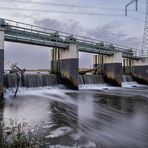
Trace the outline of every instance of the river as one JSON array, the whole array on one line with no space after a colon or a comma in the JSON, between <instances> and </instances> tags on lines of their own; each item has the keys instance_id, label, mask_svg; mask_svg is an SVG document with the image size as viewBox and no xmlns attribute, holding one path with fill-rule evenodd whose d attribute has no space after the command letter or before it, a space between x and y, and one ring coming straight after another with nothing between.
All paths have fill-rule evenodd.
<instances>
[{"instance_id":1,"label":"river","mask_svg":"<svg viewBox=\"0 0 148 148\"><path fill-rule=\"evenodd\" d=\"M1 107L1 120L6 123L8 127L11 126L10 121L17 121L17 123L27 123L27 126L32 129L36 127L39 135L44 135L46 143L42 147L73 148L148 148L148 87L134 87L124 88L105 86L104 87L96 85L84 85L86 86L81 86L79 91L74 91L66 89L60 89L57 87L52 88L28 89L23 89L19 90L16 98L13 97L11 89L5 95L4 103Z\"/></svg>"}]
</instances>

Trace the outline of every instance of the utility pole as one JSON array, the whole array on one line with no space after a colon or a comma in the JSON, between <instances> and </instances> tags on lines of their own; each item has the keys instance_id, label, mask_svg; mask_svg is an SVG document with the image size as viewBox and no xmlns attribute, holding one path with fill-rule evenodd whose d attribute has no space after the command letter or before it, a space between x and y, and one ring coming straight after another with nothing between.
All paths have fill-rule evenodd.
<instances>
[{"instance_id":1,"label":"utility pole","mask_svg":"<svg viewBox=\"0 0 148 148\"><path fill-rule=\"evenodd\" d=\"M144 31L142 45L142 56L146 56L146 54L148 58L148 0L146 0L146 10L145 23Z\"/></svg>"},{"instance_id":2,"label":"utility pole","mask_svg":"<svg viewBox=\"0 0 148 148\"><path fill-rule=\"evenodd\" d=\"M134 3L135 3L135 11L138 11L138 0L131 0L127 5L126 3L125 10L125 16L127 16L127 10L128 6Z\"/></svg>"}]
</instances>

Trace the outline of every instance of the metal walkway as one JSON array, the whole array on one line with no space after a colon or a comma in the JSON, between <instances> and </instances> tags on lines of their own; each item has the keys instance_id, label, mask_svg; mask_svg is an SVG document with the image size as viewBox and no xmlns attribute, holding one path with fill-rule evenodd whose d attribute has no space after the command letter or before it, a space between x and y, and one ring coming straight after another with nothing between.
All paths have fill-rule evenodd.
<instances>
[{"instance_id":1,"label":"metal walkway","mask_svg":"<svg viewBox=\"0 0 148 148\"><path fill-rule=\"evenodd\" d=\"M123 57L126 58L134 58L138 59L139 57L136 51L136 49L133 49L117 45L106 42L104 42L97 40L81 36L71 34L54 30L49 29L36 26L23 23L5 19L0 19L0 27L4 28L5 30L5 41L16 42L20 43L24 43L34 45L44 46L49 47L66 48L70 45L68 44L77 44L79 48L79 51L87 52L92 53L98 53L106 55L110 55L117 51L121 51L123 53Z\"/></svg>"}]
</instances>

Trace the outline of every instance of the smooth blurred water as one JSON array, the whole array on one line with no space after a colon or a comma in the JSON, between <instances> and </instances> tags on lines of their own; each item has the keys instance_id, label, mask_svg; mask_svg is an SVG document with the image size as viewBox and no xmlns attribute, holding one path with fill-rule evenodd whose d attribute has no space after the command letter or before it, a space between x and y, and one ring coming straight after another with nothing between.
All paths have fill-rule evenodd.
<instances>
[{"instance_id":1,"label":"smooth blurred water","mask_svg":"<svg viewBox=\"0 0 148 148\"><path fill-rule=\"evenodd\" d=\"M38 126L44 121L42 128L44 131L46 139L52 145L57 145L57 147L71 147L94 148L148 148L148 88L128 88L130 89L105 86L100 89L100 85L87 85L87 87L82 86L80 91L63 90L56 88L52 89L30 90L23 90L19 92L15 99L10 93L5 96L5 102L3 107L1 107L1 120L2 120L9 124L9 119L15 120L19 122L27 122L29 127L36 125Z\"/></svg>"}]
</instances>

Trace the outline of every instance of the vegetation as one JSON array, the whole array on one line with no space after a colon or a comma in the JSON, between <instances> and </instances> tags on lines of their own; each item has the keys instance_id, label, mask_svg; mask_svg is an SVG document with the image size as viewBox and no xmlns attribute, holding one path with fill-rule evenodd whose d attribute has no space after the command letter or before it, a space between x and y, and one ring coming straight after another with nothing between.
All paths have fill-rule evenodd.
<instances>
[{"instance_id":1,"label":"vegetation","mask_svg":"<svg viewBox=\"0 0 148 148\"><path fill-rule=\"evenodd\" d=\"M36 148L44 146L46 142L45 141L45 136L43 135L38 136L38 131L36 126L32 128L29 129L27 123L18 123L14 121L10 120L10 122L9 126L3 122L0 123L0 148Z\"/></svg>"}]
</instances>

